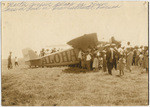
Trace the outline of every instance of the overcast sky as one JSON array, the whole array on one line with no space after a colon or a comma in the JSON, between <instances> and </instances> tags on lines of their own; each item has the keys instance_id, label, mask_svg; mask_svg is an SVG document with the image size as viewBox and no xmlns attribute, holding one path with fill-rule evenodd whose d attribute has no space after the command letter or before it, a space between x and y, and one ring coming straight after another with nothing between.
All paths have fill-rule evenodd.
<instances>
[{"instance_id":1,"label":"overcast sky","mask_svg":"<svg viewBox=\"0 0 150 107\"><path fill-rule=\"evenodd\" d=\"M6 11L2 11L2 58L7 58L10 50L12 51L14 56L22 57L22 49L27 47L38 50L46 46L64 44L70 40L77 37L81 36L84 34L93 33L97 33L99 41L100 40L108 41L112 35L118 40L125 42L130 41L132 45L148 45L148 12L147 3L143 2L108 2L109 5L119 4L119 8L108 9L86 10L76 9L78 10L66 10L68 9L62 10L43 10L21 11L12 11L14 12ZM6 9L6 5L1 7Z\"/></svg>"}]
</instances>

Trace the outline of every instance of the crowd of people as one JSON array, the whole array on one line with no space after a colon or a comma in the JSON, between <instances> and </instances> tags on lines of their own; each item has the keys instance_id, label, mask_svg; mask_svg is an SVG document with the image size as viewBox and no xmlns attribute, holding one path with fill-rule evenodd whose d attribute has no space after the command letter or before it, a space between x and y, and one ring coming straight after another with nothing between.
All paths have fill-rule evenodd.
<instances>
[{"instance_id":1,"label":"crowd of people","mask_svg":"<svg viewBox=\"0 0 150 107\"><path fill-rule=\"evenodd\" d=\"M104 48L100 50L97 48L90 48L86 50L88 51L84 51L80 49L78 56L79 62L80 60L79 66L80 68L89 70L98 71L102 68L105 73L108 69L108 72L111 76L112 74L112 69L118 70L120 75L124 75L124 71L125 69L131 72L132 71L131 66L138 66L142 69L144 70L145 69L147 73L148 71L148 66L149 68L148 61L149 56L148 53L148 46L143 46L137 47L139 46L131 47L130 45L130 41L129 43L128 41L126 49L125 47L121 47L121 44L118 45L114 44L106 44L106 45L102 47ZM40 52L40 54L38 55L36 51L34 52L39 56L43 56L47 55L48 54L57 52L63 49L59 49L53 48L52 50L46 49L45 51L44 47ZM12 69L13 68L12 59L12 52L10 52L8 59L8 69ZM15 57L14 60L14 64L15 66L19 66L17 57Z\"/></svg>"},{"instance_id":2,"label":"crowd of people","mask_svg":"<svg viewBox=\"0 0 150 107\"><path fill-rule=\"evenodd\" d=\"M80 49L78 56L78 57L80 61L79 67L83 69L91 70L96 71L97 71L102 68L105 73L108 69L108 72L111 76L112 74L112 70L113 68L121 73L118 74L123 75L124 75L124 71L125 69L129 71L130 72L132 71L131 66L138 66L142 69L144 70L145 69L147 73L148 71L148 51L148 46L143 46L137 47L139 46L131 47L130 45L130 41L129 43L128 41L126 49L125 47L121 47L121 44L118 45L114 44L106 44L101 51L99 49L95 48L88 49L87 51L84 51Z\"/></svg>"},{"instance_id":3,"label":"crowd of people","mask_svg":"<svg viewBox=\"0 0 150 107\"><path fill-rule=\"evenodd\" d=\"M54 48L52 49L46 49L42 48L42 50L41 50L39 55L38 55L36 50L35 52L36 54L41 57L46 55L51 54L62 50L64 50L59 48L59 49Z\"/></svg>"}]
</instances>

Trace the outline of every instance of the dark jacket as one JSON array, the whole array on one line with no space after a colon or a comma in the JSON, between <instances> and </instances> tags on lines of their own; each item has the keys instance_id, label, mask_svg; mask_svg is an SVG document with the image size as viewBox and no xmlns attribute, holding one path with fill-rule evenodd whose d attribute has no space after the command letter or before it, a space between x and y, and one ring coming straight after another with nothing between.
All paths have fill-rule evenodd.
<instances>
[{"instance_id":1,"label":"dark jacket","mask_svg":"<svg viewBox=\"0 0 150 107\"><path fill-rule=\"evenodd\" d=\"M108 50L106 53L106 57L107 63L112 63L113 61L113 60L111 56L111 50Z\"/></svg>"}]
</instances>

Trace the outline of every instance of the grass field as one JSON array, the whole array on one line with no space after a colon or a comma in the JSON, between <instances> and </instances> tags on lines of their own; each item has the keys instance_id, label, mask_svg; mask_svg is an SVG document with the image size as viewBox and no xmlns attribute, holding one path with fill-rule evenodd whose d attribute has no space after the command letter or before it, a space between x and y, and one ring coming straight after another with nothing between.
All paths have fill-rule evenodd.
<instances>
[{"instance_id":1,"label":"grass field","mask_svg":"<svg viewBox=\"0 0 150 107\"><path fill-rule=\"evenodd\" d=\"M101 71L97 72L72 72L78 69L76 68L72 68L65 71L66 67L44 68L39 68L29 69L25 67L21 66L15 68L11 70L7 70L6 67L2 67L2 106L17 106L21 105L22 106L117 106L133 106L148 105L148 73L141 73L139 68L135 67L132 67L133 71L131 72L125 72L125 75L121 77L117 76L118 72L113 72L112 76L105 73Z\"/></svg>"}]
</instances>

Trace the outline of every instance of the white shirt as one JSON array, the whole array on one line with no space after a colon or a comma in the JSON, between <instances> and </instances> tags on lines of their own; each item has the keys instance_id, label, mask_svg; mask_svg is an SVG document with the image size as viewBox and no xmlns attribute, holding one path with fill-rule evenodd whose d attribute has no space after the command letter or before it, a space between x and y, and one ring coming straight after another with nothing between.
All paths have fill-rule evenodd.
<instances>
[{"instance_id":1,"label":"white shirt","mask_svg":"<svg viewBox=\"0 0 150 107\"><path fill-rule=\"evenodd\" d=\"M18 62L18 58L15 58L15 62Z\"/></svg>"},{"instance_id":2,"label":"white shirt","mask_svg":"<svg viewBox=\"0 0 150 107\"><path fill-rule=\"evenodd\" d=\"M120 54L123 54L123 49L121 48L119 48L118 51Z\"/></svg>"},{"instance_id":3,"label":"white shirt","mask_svg":"<svg viewBox=\"0 0 150 107\"><path fill-rule=\"evenodd\" d=\"M100 56L99 50L97 53L97 56Z\"/></svg>"},{"instance_id":4,"label":"white shirt","mask_svg":"<svg viewBox=\"0 0 150 107\"><path fill-rule=\"evenodd\" d=\"M86 58L86 62L87 61L91 60L91 55L89 53Z\"/></svg>"},{"instance_id":5,"label":"white shirt","mask_svg":"<svg viewBox=\"0 0 150 107\"><path fill-rule=\"evenodd\" d=\"M141 59L144 57L141 53L139 56L140 60Z\"/></svg>"},{"instance_id":6,"label":"white shirt","mask_svg":"<svg viewBox=\"0 0 150 107\"><path fill-rule=\"evenodd\" d=\"M140 50L138 49L136 51L138 56L139 54L140 56Z\"/></svg>"},{"instance_id":7,"label":"white shirt","mask_svg":"<svg viewBox=\"0 0 150 107\"><path fill-rule=\"evenodd\" d=\"M110 47L111 53L111 57L113 60L113 50L115 49L111 48Z\"/></svg>"},{"instance_id":8,"label":"white shirt","mask_svg":"<svg viewBox=\"0 0 150 107\"><path fill-rule=\"evenodd\" d=\"M82 59L82 51L79 51L78 58L81 59Z\"/></svg>"},{"instance_id":9,"label":"white shirt","mask_svg":"<svg viewBox=\"0 0 150 107\"><path fill-rule=\"evenodd\" d=\"M138 49L139 52L142 52L142 49Z\"/></svg>"},{"instance_id":10,"label":"white shirt","mask_svg":"<svg viewBox=\"0 0 150 107\"><path fill-rule=\"evenodd\" d=\"M131 48L131 45L127 45L126 48L126 49Z\"/></svg>"}]
</instances>

